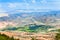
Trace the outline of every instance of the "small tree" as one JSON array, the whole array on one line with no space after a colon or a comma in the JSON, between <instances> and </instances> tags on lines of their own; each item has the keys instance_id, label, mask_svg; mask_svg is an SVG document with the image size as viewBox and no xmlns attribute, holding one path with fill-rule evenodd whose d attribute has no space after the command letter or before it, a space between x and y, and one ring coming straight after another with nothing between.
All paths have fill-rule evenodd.
<instances>
[{"instance_id":1,"label":"small tree","mask_svg":"<svg viewBox=\"0 0 60 40\"><path fill-rule=\"evenodd\" d=\"M57 30L59 33L56 34L55 39L56 40L60 40L60 29Z\"/></svg>"}]
</instances>

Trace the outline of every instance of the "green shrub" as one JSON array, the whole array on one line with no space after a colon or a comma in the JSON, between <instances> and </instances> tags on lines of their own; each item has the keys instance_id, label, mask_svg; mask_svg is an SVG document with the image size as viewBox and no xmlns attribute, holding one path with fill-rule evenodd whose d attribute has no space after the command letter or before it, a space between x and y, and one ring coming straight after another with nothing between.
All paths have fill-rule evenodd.
<instances>
[{"instance_id":1,"label":"green shrub","mask_svg":"<svg viewBox=\"0 0 60 40\"><path fill-rule=\"evenodd\" d=\"M8 36L4 34L0 34L0 40L17 40L12 37L11 38Z\"/></svg>"}]
</instances>

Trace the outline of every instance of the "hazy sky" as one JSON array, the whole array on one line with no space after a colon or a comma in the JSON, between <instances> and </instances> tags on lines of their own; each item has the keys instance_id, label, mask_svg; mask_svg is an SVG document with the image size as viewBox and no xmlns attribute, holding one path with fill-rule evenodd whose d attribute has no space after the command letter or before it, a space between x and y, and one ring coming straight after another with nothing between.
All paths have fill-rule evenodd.
<instances>
[{"instance_id":1,"label":"hazy sky","mask_svg":"<svg viewBox=\"0 0 60 40\"><path fill-rule=\"evenodd\" d=\"M32 11L39 11L52 10L60 10L60 0L0 0L0 13L9 12L15 11L13 12L20 11L27 11L25 10L29 11L31 10Z\"/></svg>"}]
</instances>

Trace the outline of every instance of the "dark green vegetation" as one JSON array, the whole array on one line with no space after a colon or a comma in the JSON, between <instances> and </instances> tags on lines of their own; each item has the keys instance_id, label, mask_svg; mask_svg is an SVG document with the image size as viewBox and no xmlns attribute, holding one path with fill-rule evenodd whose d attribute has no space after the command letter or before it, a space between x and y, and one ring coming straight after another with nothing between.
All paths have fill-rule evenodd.
<instances>
[{"instance_id":1,"label":"dark green vegetation","mask_svg":"<svg viewBox=\"0 0 60 40\"><path fill-rule=\"evenodd\" d=\"M52 26L46 25L42 25L30 24L31 25L26 25L23 27L15 27L9 26L1 31L8 31L6 30L11 31L19 31L30 32L47 32L48 30L49 29L54 27Z\"/></svg>"},{"instance_id":2,"label":"dark green vegetation","mask_svg":"<svg viewBox=\"0 0 60 40\"><path fill-rule=\"evenodd\" d=\"M58 32L55 37L55 40L60 40L60 29L57 30Z\"/></svg>"},{"instance_id":3,"label":"dark green vegetation","mask_svg":"<svg viewBox=\"0 0 60 40\"><path fill-rule=\"evenodd\" d=\"M6 34L0 34L0 40L16 40L18 39L14 39L13 37L9 38L11 37L4 35Z\"/></svg>"},{"instance_id":4,"label":"dark green vegetation","mask_svg":"<svg viewBox=\"0 0 60 40\"><path fill-rule=\"evenodd\" d=\"M33 39L30 40L38 40L34 37L30 37Z\"/></svg>"}]
</instances>

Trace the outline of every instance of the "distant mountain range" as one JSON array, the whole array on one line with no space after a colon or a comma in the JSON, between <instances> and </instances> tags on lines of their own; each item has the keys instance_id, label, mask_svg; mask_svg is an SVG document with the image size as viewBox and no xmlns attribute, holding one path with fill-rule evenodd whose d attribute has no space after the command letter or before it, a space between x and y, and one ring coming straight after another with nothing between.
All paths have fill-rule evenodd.
<instances>
[{"instance_id":1,"label":"distant mountain range","mask_svg":"<svg viewBox=\"0 0 60 40\"><path fill-rule=\"evenodd\" d=\"M8 16L3 16L3 17L0 17L0 24L1 24L0 27L4 28L4 27L7 27L9 25L14 27L19 27L19 26L21 27L25 25L29 25L29 24L36 24L36 25L52 25L52 26L55 26L58 25L59 28L59 25L60 25L60 11L49 11L49 12L17 12L18 13L8 14ZM4 25L1 25L4 24ZM4 26L4 27L3 26Z\"/></svg>"},{"instance_id":2,"label":"distant mountain range","mask_svg":"<svg viewBox=\"0 0 60 40\"><path fill-rule=\"evenodd\" d=\"M18 21L23 20L27 22L27 20L30 21L28 20L33 21L39 21L43 22L50 21L57 19L60 19L60 11L51 11L47 12L19 12L12 14L7 14L10 16L6 16L0 17L0 21L14 21L15 20L17 21L20 20Z\"/></svg>"}]
</instances>

